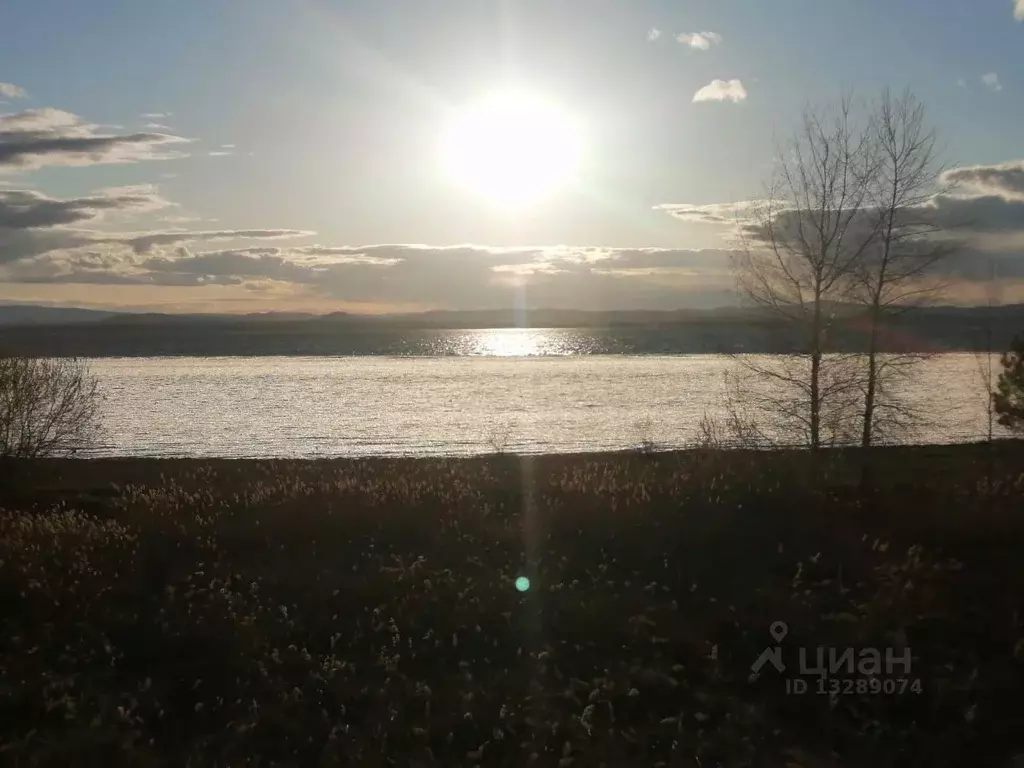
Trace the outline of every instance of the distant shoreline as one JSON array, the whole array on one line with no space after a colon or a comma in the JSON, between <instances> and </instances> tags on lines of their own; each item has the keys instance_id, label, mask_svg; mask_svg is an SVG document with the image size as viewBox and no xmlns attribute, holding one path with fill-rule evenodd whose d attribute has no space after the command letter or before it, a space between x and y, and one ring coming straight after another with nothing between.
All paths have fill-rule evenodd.
<instances>
[{"instance_id":1,"label":"distant shoreline","mask_svg":"<svg viewBox=\"0 0 1024 768\"><path fill-rule=\"evenodd\" d=\"M379 315L270 313L243 315L114 314L98 311L25 306L0 306L0 354L65 357L262 356L443 356L487 352L491 334L530 334L540 351L554 348L563 354L706 354L741 352L769 354L799 352L804 342L793 331L764 316L735 306L712 309L587 311L538 309L522 313L511 310L437 311L409 314ZM989 307L929 306L889 319L879 341L884 351L973 352L1005 349L1015 334L1024 331L1024 304ZM857 352L866 349L869 339L857 308L846 305L832 306L831 344L835 351Z\"/></svg>"}]
</instances>

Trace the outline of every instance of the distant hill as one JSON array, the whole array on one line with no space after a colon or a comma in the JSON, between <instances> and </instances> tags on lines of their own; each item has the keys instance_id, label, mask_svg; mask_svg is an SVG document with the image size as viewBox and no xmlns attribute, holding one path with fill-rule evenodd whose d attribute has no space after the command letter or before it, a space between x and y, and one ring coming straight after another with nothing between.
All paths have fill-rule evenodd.
<instances>
[{"instance_id":1,"label":"distant hill","mask_svg":"<svg viewBox=\"0 0 1024 768\"><path fill-rule=\"evenodd\" d=\"M92 322L117 316L119 314L111 311L76 308L55 307L32 305L0 305L0 326L16 326Z\"/></svg>"},{"instance_id":2,"label":"distant hill","mask_svg":"<svg viewBox=\"0 0 1024 768\"><path fill-rule=\"evenodd\" d=\"M310 313L288 312L263 312L246 314L210 313L122 313L98 319L105 325L133 325L137 326L194 324L209 323L277 323L318 320L326 316Z\"/></svg>"},{"instance_id":3,"label":"distant hill","mask_svg":"<svg viewBox=\"0 0 1024 768\"><path fill-rule=\"evenodd\" d=\"M24 305L0 306L0 326L43 325L58 325L86 323L133 326L174 325L203 323L240 325L251 323L290 324L301 322L366 326L428 328L487 328L527 326L534 327L610 327L625 325L642 326L658 326L729 318L740 319L750 313L735 307L666 311L644 310L600 311L551 309L533 309L526 314L510 309L480 310L434 310L416 313L403 313L372 315L353 314L340 311L323 314L296 312L266 312L242 314L216 313L172 313L108 311Z\"/></svg>"}]
</instances>

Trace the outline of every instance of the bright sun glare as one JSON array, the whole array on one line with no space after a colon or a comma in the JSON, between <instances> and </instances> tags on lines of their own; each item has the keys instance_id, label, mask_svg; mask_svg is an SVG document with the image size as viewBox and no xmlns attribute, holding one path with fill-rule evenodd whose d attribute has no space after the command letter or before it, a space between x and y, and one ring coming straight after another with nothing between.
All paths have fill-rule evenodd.
<instances>
[{"instance_id":1,"label":"bright sun glare","mask_svg":"<svg viewBox=\"0 0 1024 768\"><path fill-rule=\"evenodd\" d=\"M474 192L507 204L524 204L536 201L571 181L580 164L583 148L583 132L575 119L565 111L540 99L515 90L495 94L458 112L448 128L443 149L443 158L448 175Z\"/></svg>"}]
</instances>

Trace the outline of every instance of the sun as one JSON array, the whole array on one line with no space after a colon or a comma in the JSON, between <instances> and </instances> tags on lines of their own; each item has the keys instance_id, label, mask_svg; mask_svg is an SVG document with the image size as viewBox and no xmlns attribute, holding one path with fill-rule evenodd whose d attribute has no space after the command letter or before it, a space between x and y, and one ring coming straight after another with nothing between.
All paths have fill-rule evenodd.
<instances>
[{"instance_id":1,"label":"sun","mask_svg":"<svg viewBox=\"0 0 1024 768\"><path fill-rule=\"evenodd\" d=\"M475 193L505 204L524 204L538 201L572 181L579 168L583 153L584 136L578 121L566 111L540 98L518 91L499 92L456 112L444 136L442 158L447 174L455 181Z\"/></svg>"}]
</instances>

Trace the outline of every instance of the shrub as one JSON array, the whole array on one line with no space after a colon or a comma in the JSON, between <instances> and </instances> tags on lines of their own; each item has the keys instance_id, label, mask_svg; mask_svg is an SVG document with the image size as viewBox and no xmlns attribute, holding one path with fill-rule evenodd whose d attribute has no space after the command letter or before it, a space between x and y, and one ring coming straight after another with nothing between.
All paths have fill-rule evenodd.
<instances>
[{"instance_id":1,"label":"shrub","mask_svg":"<svg viewBox=\"0 0 1024 768\"><path fill-rule=\"evenodd\" d=\"M994 409L998 416L998 423L1014 431L1024 431L1024 336L1016 336L1012 343L1010 350L1002 354L1000 362L1003 370L999 377L996 390L992 395Z\"/></svg>"},{"instance_id":2,"label":"shrub","mask_svg":"<svg viewBox=\"0 0 1024 768\"><path fill-rule=\"evenodd\" d=\"M76 359L60 358L52 359L9 357L0 357L0 458L33 458L70 454L87 444L94 436L97 425L97 413L99 398L96 379L90 374L86 365Z\"/></svg>"}]
</instances>

